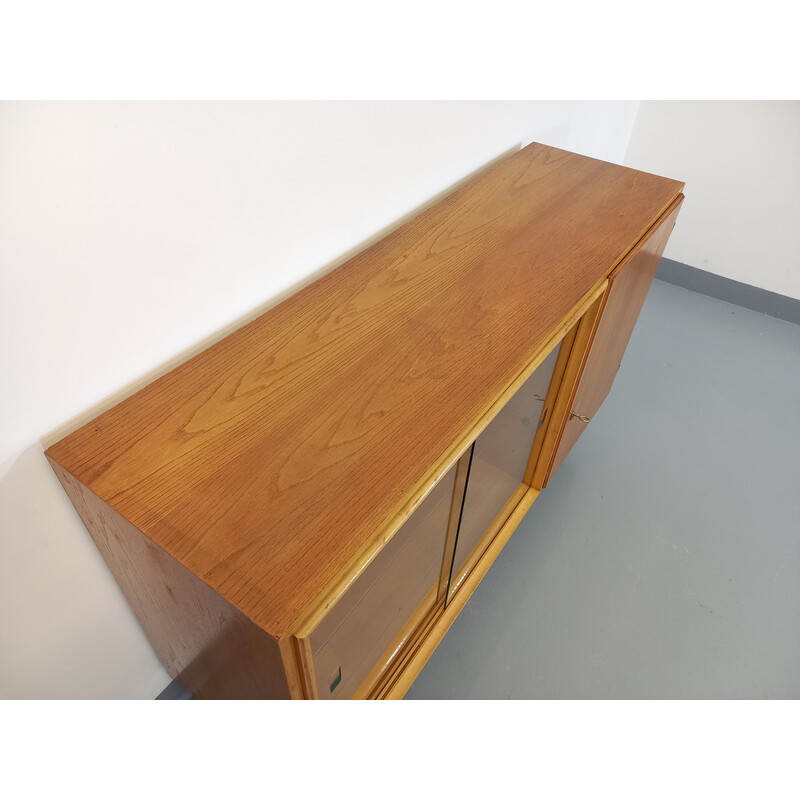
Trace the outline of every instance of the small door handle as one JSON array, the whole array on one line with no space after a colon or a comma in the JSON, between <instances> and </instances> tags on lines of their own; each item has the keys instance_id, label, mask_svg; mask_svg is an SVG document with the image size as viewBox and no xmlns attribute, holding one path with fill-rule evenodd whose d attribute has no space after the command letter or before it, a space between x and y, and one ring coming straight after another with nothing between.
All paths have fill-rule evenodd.
<instances>
[{"instance_id":1,"label":"small door handle","mask_svg":"<svg viewBox=\"0 0 800 800\"><path fill-rule=\"evenodd\" d=\"M583 415L581 415L577 413L573 410L570 416L570 420L574 417L578 418L581 422L586 423L590 422L590 418Z\"/></svg>"},{"instance_id":2,"label":"small door handle","mask_svg":"<svg viewBox=\"0 0 800 800\"><path fill-rule=\"evenodd\" d=\"M330 687L330 691L332 694L337 687L338 687L341 682L342 678L341 666L339 666L336 672L331 676Z\"/></svg>"}]
</instances>

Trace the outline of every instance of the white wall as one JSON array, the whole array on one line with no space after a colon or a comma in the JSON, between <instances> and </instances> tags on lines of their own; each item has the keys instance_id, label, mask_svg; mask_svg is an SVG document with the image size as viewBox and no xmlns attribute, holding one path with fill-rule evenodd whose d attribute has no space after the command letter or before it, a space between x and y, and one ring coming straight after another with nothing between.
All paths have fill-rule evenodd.
<instances>
[{"instance_id":1,"label":"white wall","mask_svg":"<svg viewBox=\"0 0 800 800\"><path fill-rule=\"evenodd\" d=\"M42 448L87 418L164 369L193 345L302 282L440 192L509 149L536 140L620 163L625 153L638 102L281 103L10 103L0 104L0 414L0 697L152 698L170 682L47 463Z\"/></svg>"},{"instance_id":2,"label":"white wall","mask_svg":"<svg viewBox=\"0 0 800 800\"><path fill-rule=\"evenodd\" d=\"M800 300L800 101L650 101L641 103L625 162L629 166L686 181L686 199L664 256L697 268Z\"/></svg>"}]
</instances>

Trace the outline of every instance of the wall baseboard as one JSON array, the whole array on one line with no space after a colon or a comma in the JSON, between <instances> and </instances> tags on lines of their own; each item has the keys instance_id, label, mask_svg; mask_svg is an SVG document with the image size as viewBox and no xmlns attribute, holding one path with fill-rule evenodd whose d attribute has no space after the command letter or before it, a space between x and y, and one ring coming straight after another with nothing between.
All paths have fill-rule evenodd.
<instances>
[{"instance_id":1,"label":"wall baseboard","mask_svg":"<svg viewBox=\"0 0 800 800\"><path fill-rule=\"evenodd\" d=\"M174 679L155 699L158 700L185 700L192 699L190 694L180 686Z\"/></svg>"},{"instance_id":2,"label":"wall baseboard","mask_svg":"<svg viewBox=\"0 0 800 800\"><path fill-rule=\"evenodd\" d=\"M795 299L710 273L670 259L662 257L655 278L687 289L750 309L760 313L800 325L800 300Z\"/></svg>"}]
</instances>

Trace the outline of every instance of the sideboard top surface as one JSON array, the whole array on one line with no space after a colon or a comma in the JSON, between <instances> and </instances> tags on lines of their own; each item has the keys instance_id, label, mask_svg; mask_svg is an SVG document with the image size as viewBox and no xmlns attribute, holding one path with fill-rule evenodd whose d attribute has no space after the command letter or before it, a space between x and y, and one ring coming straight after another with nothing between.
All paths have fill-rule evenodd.
<instances>
[{"instance_id":1,"label":"sideboard top surface","mask_svg":"<svg viewBox=\"0 0 800 800\"><path fill-rule=\"evenodd\" d=\"M446 451L469 430L547 342L552 333L591 289L604 279L682 191L682 183L533 143L496 165L336 269L157 380L52 446L46 454L271 634L284 635L360 549L383 529Z\"/></svg>"}]
</instances>

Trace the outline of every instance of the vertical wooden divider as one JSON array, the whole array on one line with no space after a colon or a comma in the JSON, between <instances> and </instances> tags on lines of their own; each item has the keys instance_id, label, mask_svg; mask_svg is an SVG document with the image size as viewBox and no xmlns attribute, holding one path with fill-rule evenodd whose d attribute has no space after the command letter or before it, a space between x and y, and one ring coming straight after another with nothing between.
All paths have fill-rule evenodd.
<instances>
[{"instance_id":1,"label":"vertical wooden divider","mask_svg":"<svg viewBox=\"0 0 800 800\"><path fill-rule=\"evenodd\" d=\"M538 489L546 485L552 463L555 457L560 438L567 421L580 377L588 355L607 296L607 283L605 290L582 317L577 325L569 355L553 407L551 421L547 428L541 448L541 455L538 459L531 480L531 485Z\"/></svg>"}]
</instances>

